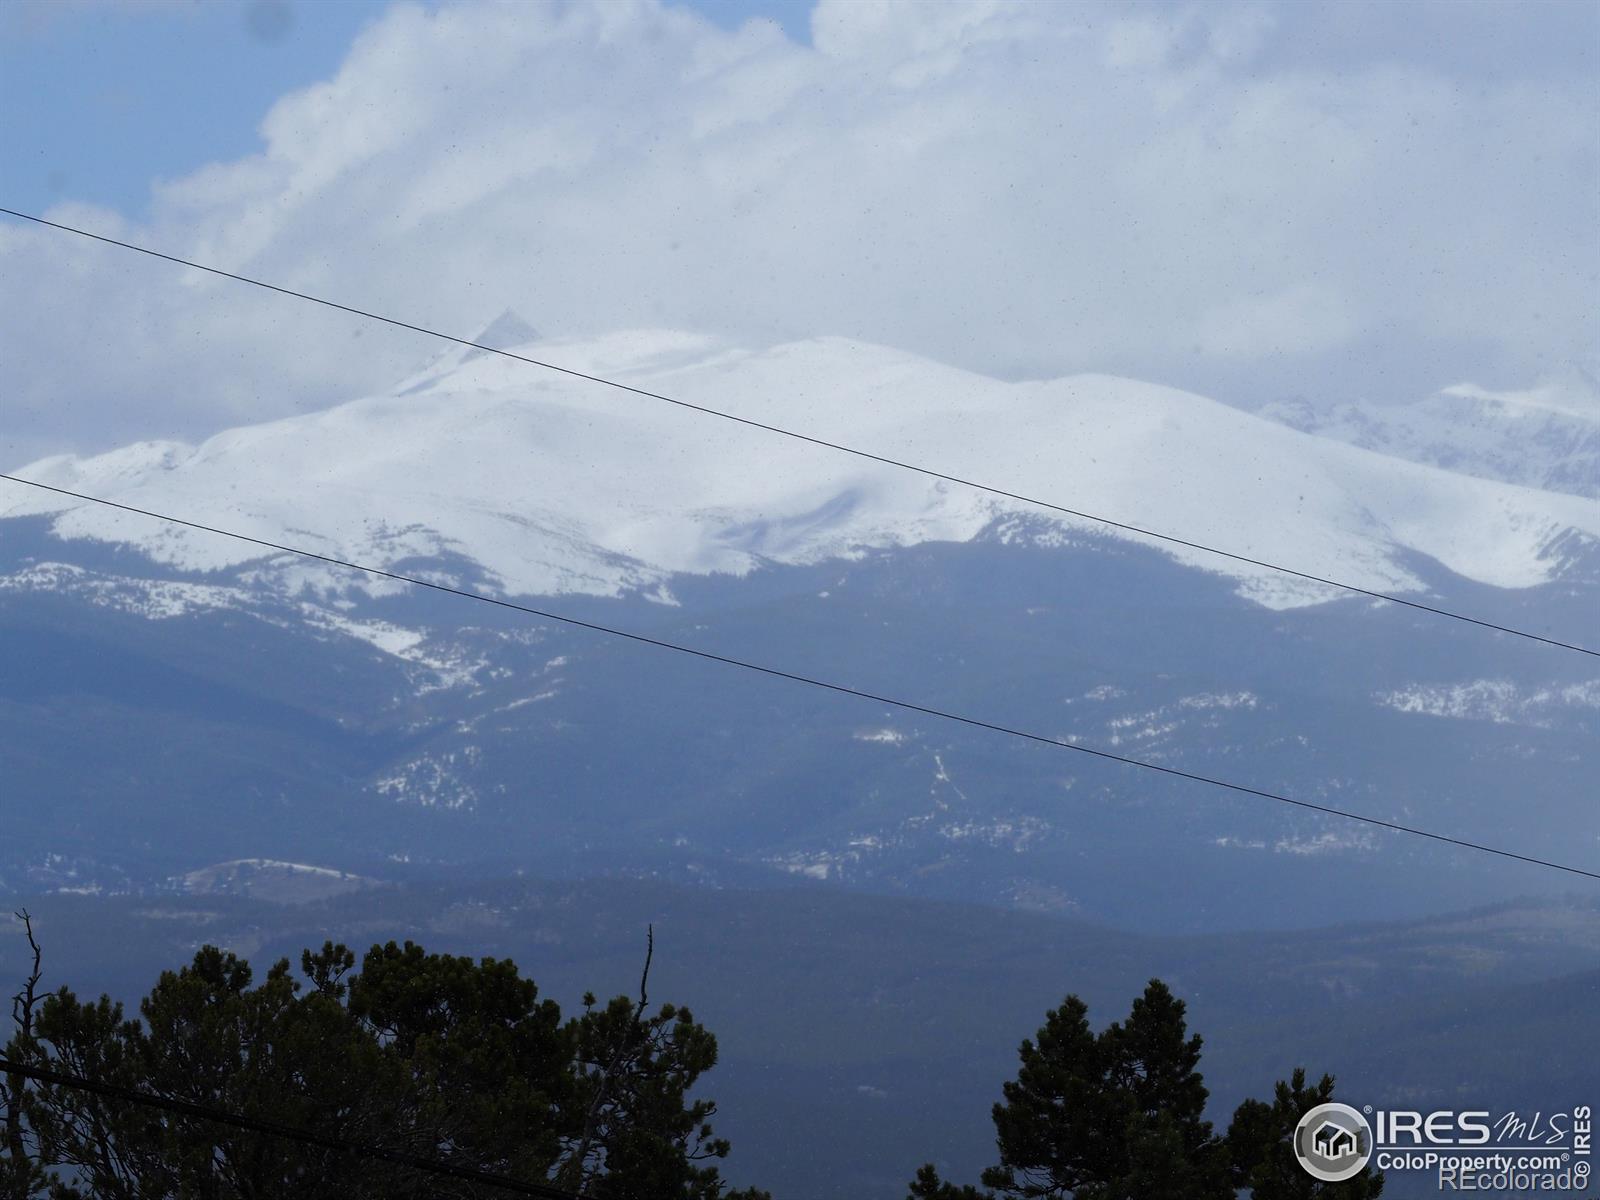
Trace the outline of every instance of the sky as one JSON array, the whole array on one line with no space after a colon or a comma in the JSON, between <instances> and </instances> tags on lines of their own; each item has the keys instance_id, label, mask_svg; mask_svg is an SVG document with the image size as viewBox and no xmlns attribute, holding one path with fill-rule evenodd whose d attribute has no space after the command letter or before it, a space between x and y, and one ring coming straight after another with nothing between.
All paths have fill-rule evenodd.
<instances>
[{"instance_id":1,"label":"sky","mask_svg":"<svg viewBox=\"0 0 1600 1200\"><path fill-rule=\"evenodd\" d=\"M1245 407L1288 396L1400 402L1461 381L1512 388L1593 359L1600 337L1600 7L1592 2L1233 3L838 0L602 0L441 0L417 5L358 0L11 0L0 8L0 203L469 337L507 307L553 336L646 326L695 330L747 346L832 335L884 343L1007 379L1105 371L1187 387ZM436 351L423 340L0 217L0 323L5 339L0 455L11 466L48 452L96 450L138 438L191 438L389 388Z\"/></svg>"}]
</instances>

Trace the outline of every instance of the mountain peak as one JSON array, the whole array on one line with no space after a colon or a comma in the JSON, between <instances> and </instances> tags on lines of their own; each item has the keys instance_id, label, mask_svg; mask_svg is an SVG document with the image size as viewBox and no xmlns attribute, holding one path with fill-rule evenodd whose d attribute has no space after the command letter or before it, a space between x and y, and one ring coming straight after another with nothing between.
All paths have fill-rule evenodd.
<instances>
[{"instance_id":1,"label":"mountain peak","mask_svg":"<svg viewBox=\"0 0 1600 1200\"><path fill-rule=\"evenodd\" d=\"M481 346L493 349L508 349L535 341L541 337L538 331L519 314L510 308L504 310L471 340ZM471 348L462 356L461 361L465 362L484 355L486 350Z\"/></svg>"}]
</instances>

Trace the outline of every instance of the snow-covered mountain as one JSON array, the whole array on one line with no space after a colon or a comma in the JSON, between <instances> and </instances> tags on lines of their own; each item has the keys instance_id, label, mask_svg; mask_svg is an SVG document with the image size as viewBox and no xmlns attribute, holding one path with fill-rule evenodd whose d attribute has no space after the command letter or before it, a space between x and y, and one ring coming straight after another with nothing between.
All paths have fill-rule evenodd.
<instances>
[{"instance_id":1,"label":"snow-covered mountain","mask_svg":"<svg viewBox=\"0 0 1600 1200\"><path fill-rule=\"evenodd\" d=\"M668 588L675 574L746 573L763 562L810 563L889 546L966 540L1029 506L468 349L449 352L393 391L313 414L223 432L197 446L149 441L88 458L54 457L21 468L24 477L383 567L446 556L470 562L483 585L507 594L595 594ZM1379 591L1419 591L1419 554L1467 579L1514 589L1551 581L1578 546L1600 538L1600 500L1480 479L1298 431L1193 394L1119 378L1083 376L1033 383L1004 383L881 347L823 338L750 353L675 332L635 332L579 342L539 343L537 354L557 364L1086 511ZM254 579L284 588L335 592L373 584L216 537L10 485L0 492L0 517L50 514L57 537L132 546L159 563L200 572L257 563ZM1328 599L1327 590L1191 549L1154 543L1183 563L1235 577L1248 597L1278 607ZM1043 513L1060 530L1102 533L1104 526ZM532 334L526 326L502 319L486 336ZM1545 407L1542 429L1584 418ZM1507 401L1478 398L1479 408L1510 411Z\"/></svg>"},{"instance_id":2,"label":"snow-covered mountain","mask_svg":"<svg viewBox=\"0 0 1600 1200\"><path fill-rule=\"evenodd\" d=\"M1524 391L1498 392L1467 384L1450 387L1414 403L1391 406L1346 402L1320 405L1301 399L1275 402L1263 408L1261 414L1301 431L1337 439L1374 451L1483 478L1600 499L1600 385L1586 373L1574 368L1567 376Z\"/></svg>"},{"instance_id":3,"label":"snow-covered mountain","mask_svg":"<svg viewBox=\"0 0 1600 1200\"><path fill-rule=\"evenodd\" d=\"M1475 860L1343 821L679 657L0 482L0 755L6 795L40 798L0 845L0 879L77 890L166 887L216 863L308 864L377 880L394 864L621 870L717 881L817 880L1196 929L1433 911L1537 890L1547 875ZM21 476L340 557L506 594L561 597L546 608L1165 765L1557 859L1591 863L1600 846L1592 793L1600 682L1589 659L1312 585L461 347L446 352L387 394L189 444L150 443L23 466ZM1407 462L1167 388L1099 376L1005 384L883 348L825 339L750 353L678 333L635 333L528 348L560 365L1359 585L1403 591L1565 640L1593 643L1600 595L1600 501ZM500 346L532 329L505 319L477 339Z\"/></svg>"}]
</instances>

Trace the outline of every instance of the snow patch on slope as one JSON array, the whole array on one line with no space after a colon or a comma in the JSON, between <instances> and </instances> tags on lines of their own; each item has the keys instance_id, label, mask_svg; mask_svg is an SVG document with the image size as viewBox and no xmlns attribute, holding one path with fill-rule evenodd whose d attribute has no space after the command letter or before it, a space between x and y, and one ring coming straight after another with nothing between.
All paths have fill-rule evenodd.
<instances>
[{"instance_id":1,"label":"snow patch on slope","mask_svg":"<svg viewBox=\"0 0 1600 1200\"><path fill-rule=\"evenodd\" d=\"M72 595L97 607L154 620L170 620L202 612L239 611L282 625L289 614L311 628L364 643L391 657L426 670L432 681L419 684L419 695L443 687L468 685L486 664L482 659L433 643L428 632L373 619L357 619L310 602L277 603L245 587L102 574L71 564L39 561L0 577L0 593L40 592Z\"/></svg>"},{"instance_id":2,"label":"snow patch on slope","mask_svg":"<svg viewBox=\"0 0 1600 1200\"><path fill-rule=\"evenodd\" d=\"M201 611L244 608L250 603L249 596L239 588L179 581L99 575L72 564L44 562L31 564L9 575L0 576L0 591L73 593L97 606L156 620L170 619Z\"/></svg>"},{"instance_id":3,"label":"snow patch on slope","mask_svg":"<svg viewBox=\"0 0 1600 1200\"><path fill-rule=\"evenodd\" d=\"M1466 682L1442 684L1417 684L1379 694L1376 698L1379 704L1400 712L1460 720L1471 720L1549 728L1554 716L1562 710L1583 709L1600 710L1600 679L1560 687L1526 688L1504 679L1479 679Z\"/></svg>"}]
</instances>

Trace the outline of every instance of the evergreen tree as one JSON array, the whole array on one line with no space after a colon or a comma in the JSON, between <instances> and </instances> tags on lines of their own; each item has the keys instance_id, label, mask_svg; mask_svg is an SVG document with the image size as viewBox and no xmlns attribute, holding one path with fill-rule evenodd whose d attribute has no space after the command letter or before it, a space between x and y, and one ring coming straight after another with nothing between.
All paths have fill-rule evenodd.
<instances>
[{"instance_id":1,"label":"evergreen tree","mask_svg":"<svg viewBox=\"0 0 1600 1200\"><path fill-rule=\"evenodd\" d=\"M554 1001L539 999L537 985L521 976L514 961L432 954L411 942L371 947L348 986L341 984L352 958L343 947L328 945L302 963L323 994L339 1000L342 986L347 1013L359 1027L358 1039L377 1045L386 1075L384 1088L374 1096L383 1123L402 1132L411 1152L518 1179L544 1180L560 1158L563 1137L573 1126L576 1091L571 1072L572 1041ZM436 1193L438 1182L418 1177L413 1186L418 1197Z\"/></svg>"},{"instance_id":2,"label":"evergreen tree","mask_svg":"<svg viewBox=\"0 0 1600 1200\"><path fill-rule=\"evenodd\" d=\"M569 1026L575 1038L580 1104L585 1117L581 1131L569 1141L561 1182L588 1195L614 1200L643 1196L680 1196L694 1200L711 1200L723 1193L719 1172L709 1161L727 1156L729 1142L714 1136L710 1121L716 1106L708 1100L687 1101L687 1093L701 1074L715 1065L717 1050L714 1036L694 1021L690 1011L668 1004L649 1015L642 997L636 1004L621 996L602 1007L588 994L584 1013Z\"/></svg>"},{"instance_id":3,"label":"evergreen tree","mask_svg":"<svg viewBox=\"0 0 1600 1200\"><path fill-rule=\"evenodd\" d=\"M1253 1200L1370 1200L1383 1192L1383 1177L1369 1166L1350 1180L1336 1183L1318 1181L1301 1167L1294 1154L1292 1138L1299 1119L1309 1110L1333 1099L1334 1078L1325 1074L1314 1087L1306 1087L1306 1070L1296 1067L1289 1081L1277 1081L1272 1103L1246 1099L1236 1110L1227 1134L1234 1186L1249 1190Z\"/></svg>"},{"instance_id":4,"label":"evergreen tree","mask_svg":"<svg viewBox=\"0 0 1600 1200\"><path fill-rule=\"evenodd\" d=\"M1301 1115L1332 1097L1333 1080L1325 1075L1315 1087L1306 1088L1304 1070L1296 1069L1290 1083L1278 1082L1273 1103L1248 1100L1237 1109L1226 1139L1218 1139L1203 1116L1208 1095L1199 1068L1203 1039L1186 1031L1185 1007L1160 980L1152 980L1124 1022L1114 1023L1097 1035L1090 1029L1087 1006L1074 995L1048 1014L1036 1037L1020 1044L1018 1077L1003 1086L1004 1101L992 1109L1000 1163L982 1173L986 1191L943 1181L932 1164L921 1166L909 1188L907 1200L1231 1200L1242 1189L1255 1200L1370 1200L1382 1193L1382 1176L1369 1169L1347 1183L1329 1184L1315 1180L1295 1160L1291 1138Z\"/></svg>"},{"instance_id":5,"label":"evergreen tree","mask_svg":"<svg viewBox=\"0 0 1600 1200\"><path fill-rule=\"evenodd\" d=\"M764 1192L730 1192L711 1161L727 1155L728 1143L712 1134L710 1100L689 1100L689 1091L716 1060L716 1040L683 1009L619 999L567 1021L508 960L459 958L392 943L370 949L356 972L354 954L332 942L301 956L301 980L280 960L258 984L244 959L210 946L198 952L190 966L163 974L132 1020L107 996L86 1004L65 988L30 1005L4 1053L17 1061L335 1138L531 1182L570 1178L584 1196L762 1200ZM16 1075L0 1081L0 1200L50 1196L58 1200L240 1200L474 1197L491 1194L485 1186L66 1087L23 1083Z\"/></svg>"},{"instance_id":6,"label":"evergreen tree","mask_svg":"<svg viewBox=\"0 0 1600 1200\"><path fill-rule=\"evenodd\" d=\"M910 1186L907 1200L993 1200L993 1194L967 1185L954 1185L942 1180L933 1164L924 1164L917 1172Z\"/></svg>"},{"instance_id":7,"label":"evergreen tree","mask_svg":"<svg viewBox=\"0 0 1600 1200\"><path fill-rule=\"evenodd\" d=\"M1048 1014L1035 1039L1022 1042L1018 1077L1004 1086L1004 1101L993 1108L1000 1163L984 1172L983 1184L1017 1200L1069 1196L1082 1200L1221 1200L1231 1199L1223 1147L1203 1115L1207 1094L1198 1067L1202 1038L1187 1035L1183 1005L1160 980L1152 980L1126 1020L1095 1034L1089 1028L1086 1005L1074 995Z\"/></svg>"}]
</instances>

